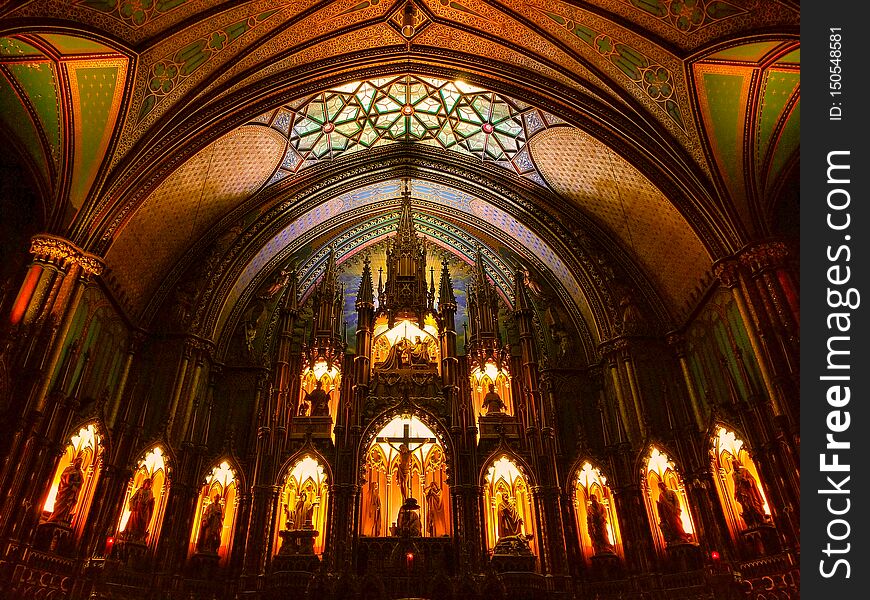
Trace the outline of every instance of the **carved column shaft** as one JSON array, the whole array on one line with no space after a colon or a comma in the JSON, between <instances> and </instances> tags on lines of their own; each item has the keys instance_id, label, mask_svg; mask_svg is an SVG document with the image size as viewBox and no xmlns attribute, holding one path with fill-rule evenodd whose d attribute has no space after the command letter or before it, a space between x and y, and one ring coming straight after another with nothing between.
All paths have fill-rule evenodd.
<instances>
[{"instance_id":1,"label":"carved column shaft","mask_svg":"<svg viewBox=\"0 0 870 600\"><path fill-rule=\"evenodd\" d=\"M692 378L686 354L685 340L681 334L672 333L667 336L667 342L673 349L678 360L686 389L689 397L690 405L696 429L702 432L706 427L706 421L694 382Z\"/></svg>"}]
</instances>

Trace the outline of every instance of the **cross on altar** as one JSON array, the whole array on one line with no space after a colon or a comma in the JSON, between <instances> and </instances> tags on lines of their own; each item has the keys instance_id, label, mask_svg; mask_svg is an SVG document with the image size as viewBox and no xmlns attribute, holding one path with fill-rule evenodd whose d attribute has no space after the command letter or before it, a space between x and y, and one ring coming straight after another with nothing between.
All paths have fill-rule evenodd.
<instances>
[{"instance_id":1,"label":"cross on altar","mask_svg":"<svg viewBox=\"0 0 870 600\"><path fill-rule=\"evenodd\" d=\"M434 439L428 438L410 437L410 424L403 424L403 437L393 437L387 436L375 438L377 442L385 442L399 452L399 459L397 467L397 478L399 479L400 491L402 496L403 502L409 497L410 481L410 461L412 453L427 443L433 443ZM412 442L418 444L413 448L409 447ZM393 442L399 442L398 446Z\"/></svg>"}]
</instances>

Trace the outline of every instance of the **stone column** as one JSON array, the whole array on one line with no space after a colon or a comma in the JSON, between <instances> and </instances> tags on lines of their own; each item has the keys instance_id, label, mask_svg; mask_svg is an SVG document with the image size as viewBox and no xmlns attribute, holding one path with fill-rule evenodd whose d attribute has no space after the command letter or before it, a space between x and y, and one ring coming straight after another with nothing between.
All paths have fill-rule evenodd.
<instances>
[{"instance_id":1,"label":"stone column","mask_svg":"<svg viewBox=\"0 0 870 600\"><path fill-rule=\"evenodd\" d=\"M22 298L30 296L23 318L39 319L42 314L47 321L58 323L57 329L44 339L47 345L38 367L34 364L34 382L26 402L19 402L23 409L17 422L8 424L13 434L0 478L0 489L6 494L0 510L0 533L4 539L14 530L14 537L20 537L31 517L24 517L37 509L33 505L45 486L51 461L59 445L62 449L72 413L67 400L66 378L59 374L65 343L86 285L92 276L100 274L104 267L100 259L84 252L68 241L52 236L42 235L32 238L31 251L34 255L34 265L27 277L35 281L37 269L42 271L33 293L23 292ZM34 363L36 358L28 350L24 356ZM70 345L67 354L67 364L74 346Z\"/></svg>"}]
</instances>

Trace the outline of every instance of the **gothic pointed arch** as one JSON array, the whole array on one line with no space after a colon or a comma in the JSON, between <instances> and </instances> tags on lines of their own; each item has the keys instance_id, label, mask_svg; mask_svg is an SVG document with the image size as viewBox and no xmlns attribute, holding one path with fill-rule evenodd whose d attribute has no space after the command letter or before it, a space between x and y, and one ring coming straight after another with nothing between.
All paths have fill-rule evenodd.
<instances>
[{"instance_id":1,"label":"gothic pointed arch","mask_svg":"<svg viewBox=\"0 0 870 600\"><path fill-rule=\"evenodd\" d=\"M597 556L610 556L617 555L624 558L624 552L616 502L612 489L607 477L594 461L582 459L576 462L572 471L573 475L568 489L572 491L577 530L580 546L587 564L591 564L593 558Z\"/></svg>"},{"instance_id":2,"label":"gothic pointed arch","mask_svg":"<svg viewBox=\"0 0 870 600\"><path fill-rule=\"evenodd\" d=\"M107 444L102 423L92 420L73 427L67 443L58 458L42 508L41 522L64 524L73 534L73 538L77 539L81 536L102 470Z\"/></svg>"},{"instance_id":3,"label":"gothic pointed arch","mask_svg":"<svg viewBox=\"0 0 870 600\"><path fill-rule=\"evenodd\" d=\"M128 482L117 523L116 543L113 550L118 554L135 557L142 557L146 551L153 551L159 538L172 481L174 460L170 447L165 442L159 441L144 447L134 465L133 475Z\"/></svg>"},{"instance_id":4,"label":"gothic pointed arch","mask_svg":"<svg viewBox=\"0 0 870 600\"><path fill-rule=\"evenodd\" d=\"M718 496L727 520L732 538L738 543L742 543L741 533L750 530L772 526L772 513L754 455L746 440L738 430L718 420L714 425L710 437L710 451L711 463Z\"/></svg>"},{"instance_id":5,"label":"gothic pointed arch","mask_svg":"<svg viewBox=\"0 0 870 600\"><path fill-rule=\"evenodd\" d=\"M197 498L190 538L188 556L199 554L219 557L219 564L226 565L231 553L241 497L246 491L242 472L236 460L229 457L222 457L212 462L200 479L202 483Z\"/></svg>"},{"instance_id":6,"label":"gothic pointed arch","mask_svg":"<svg viewBox=\"0 0 870 600\"><path fill-rule=\"evenodd\" d=\"M323 455L312 446L306 445L287 460L279 471L277 483L279 489L274 519L273 542L273 553L277 556L291 556L295 554L320 555L325 551L329 524L328 519L330 508L330 487L333 481L330 465Z\"/></svg>"},{"instance_id":7,"label":"gothic pointed arch","mask_svg":"<svg viewBox=\"0 0 870 600\"><path fill-rule=\"evenodd\" d=\"M654 444L649 446L641 459L640 479L649 520L657 549L664 555L667 548L683 544L692 544L697 543L696 531L689 499L684 480L675 460L669 455L662 445Z\"/></svg>"},{"instance_id":8,"label":"gothic pointed arch","mask_svg":"<svg viewBox=\"0 0 870 600\"><path fill-rule=\"evenodd\" d=\"M536 485L533 472L522 458L504 448L497 448L482 465L480 480L483 489L484 537L485 546L491 556L499 548L499 544L516 537L520 543L526 545L532 556L537 556L540 546L536 539L537 527L533 505L532 488Z\"/></svg>"}]
</instances>

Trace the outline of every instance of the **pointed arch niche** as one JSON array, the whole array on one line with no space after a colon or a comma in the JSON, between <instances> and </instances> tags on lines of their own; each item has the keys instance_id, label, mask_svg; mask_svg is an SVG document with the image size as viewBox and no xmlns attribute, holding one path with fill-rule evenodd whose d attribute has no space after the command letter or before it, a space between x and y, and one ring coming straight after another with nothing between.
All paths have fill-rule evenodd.
<instances>
[{"instance_id":1,"label":"pointed arch niche","mask_svg":"<svg viewBox=\"0 0 870 600\"><path fill-rule=\"evenodd\" d=\"M217 495L220 512L222 516L217 553L220 558L220 564L225 565L230 555L239 498L239 481L237 470L226 460L214 466L204 480L197 502L195 515L189 545L189 556L201 552L210 552L209 543L203 536L203 517Z\"/></svg>"},{"instance_id":2,"label":"pointed arch niche","mask_svg":"<svg viewBox=\"0 0 870 600\"><path fill-rule=\"evenodd\" d=\"M686 541L696 542L695 530L688 502L688 498L683 481L677 470L675 463L662 451L657 446L652 446L643 464L643 483L645 490L645 498L653 535L657 547L663 552L669 543L663 530L661 517L659 509L659 502L663 494L659 484L664 482L664 486L675 493L679 507L679 518L680 524L687 537Z\"/></svg>"},{"instance_id":3,"label":"pointed arch niche","mask_svg":"<svg viewBox=\"0 0 870 600\"><path fill-rule=\"evenodd\" d=\"M133 476L128 483L118 524L119 539L128 542L143 544L153 549L158 539L166 506L170 484L171 469L163 446L155 445L140 458ZM144 505L151 505L146 511L144 538L130 530L131 513L131 500L137 500L133 504L138 504L143 497L146 501ZM147 501L149 494L153 502Z\"/></svg>"},{"instance_id":4,"label":"pointed arch niche","mask_svg":"<svg viewBox=\"0 0 870 600\"><path fill-rule=\"evenodd\" d=\"M367 450L364 468L366 479L362 491L359 530L360 535L371 537L383 537L392 535L392 529L395 525L402 502L399 480L400 454L398 449L407 438L407 447L411 451L409 496L418 500L421 512L420 517L423 537L439 537L450 535L451 529L450 497L444 449L432 429L414 415L398 415L386 424L372 440Z\"/></svg>"},{"instance_id":5,"label":"pointed arch niche","mask_svg":"<svg viewBox=\"0 0 870 600\"><path fill-rule=\"evenodd\" d=\"M329 395L328 409L329 415L334 421L337 414L340 393L341 379L341 371L340 366L322 359L311 361L306 356L301 376L300 394L296 411L298 415L312 416L312 408L306 400L315 389L318 382L322 383L322 391Z\"/></svg>"},{"instance_id":6,"label":"pointed arch niche","mask_svg":"<svg viewBox=\"0 0 870 600\"><path fill-rule=\"evenodd\" d=\"M78 432L69 439L59 460L52 478L51 483L42 511L42 520L47 521L51 520L56 507L57 495L64 473L77 459L81 459L80 469L82 476L82 482L71 510L69 525L77 539L82 531L100 473L103 447L101 438L96 423L89 423L81 427Z\"/></svg>"},{"instance_id":7,"label":"pointed arch niche","mask_svg":"<svg viewBox=\"0 0 870 600\"><path fill-rule=\"evenodd\" d=\"M507 495L507 500L515 509L522 521L519 533L528 534L534 534L535 529L529 479L515 461L506 454L501 454L492 460L484 469L484 508L487 550L492 551L499 539L499 506L502 501L503 495ZM534 555L538 556L537 537L532 537L529 544L531 550Z\"/></svg>"},{"instance_id":8,"label":"pointed arch niche","mask_svg":"<svg viewBox=\"0 0 870 600\"><path fill-rule=\"evenodd\" d=\"M735 465L739 464L742 469L746 471L761 499L763 520L770 524L771 518L771 512L755 462L746 448L743 440L737 437L734 431L729 430L724 426L720 425L715 428L711 449L713 468L715 475L716 486L733 538L737 540L737 534L753 526L746 522L743 516L744 509L737 499L735 491Z\"/></svg>"},{"instance_id":9,"label":"pointed arch niche","mask_svg":"<svg viewBox=\"0 0 870 600\"><path fill-rule=\"evenodd\" d=\"M440 349L438 324L433 314L427 314L424 318L422 328L415 322L407 318L398 319L393 328L389 327L389 317L385 314L380 314L375 321L373 331L372 356L372 365L374 369L392 370L401 369L423 369L440 371Z\"/></svg>"},{"instance_id":10,"label":"pointed arch niche","mask_svg":"<svg viewBox=\"0 0 870 600\"><path fill-rule=\"evenodd\" d=\"M278 503L273 543L274 554L280 553L282 543L280 531L309 530L317 531L317 535L314 539L313 552L318 555L323 553L326 536L326 529L329 506L329 479L326 468L321 462L321 458L312 452L307 452L288 465L281 480L281 489Z\"/></svg>"},{"instance_id":11,"label":"pointed arch niche","mask_svg":"<svg viewBox=\"0 0 870 600\"><path fill-rule=\"evenodd\" d=\"M511 388L511 376L506 364L500 364L493 360L488 360L483 364L472 369L470 376L471 382L471 394L476 417L488 414L483 408L483 402L489 392L489 384L494 385L494 390L504 403L503 413L508 416L515 416Z\"/></svg>"},{"instance_id":12,"label":"pointed arch niche","mask_svg":"<svg viewBox=\"0 0 870 600\"><path fill-rule=\"evenodd\" d=\"M586 561L590 562L592 557L598 554L616 554L623 558L623 548L614 499L606 478L593 464L585 460L577 470L574 479L574 501L579 541ZM597 549L590 528L596 526L590 521L594 521L594 514L592 509L593 495L596 501L603 509L606 524L604 528L605 544L598 544ZM608 545L612 551L608 551Z\"/></svg>"}]
</instances>

